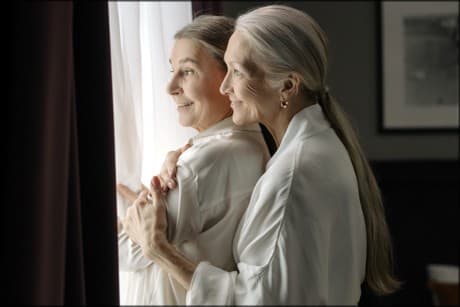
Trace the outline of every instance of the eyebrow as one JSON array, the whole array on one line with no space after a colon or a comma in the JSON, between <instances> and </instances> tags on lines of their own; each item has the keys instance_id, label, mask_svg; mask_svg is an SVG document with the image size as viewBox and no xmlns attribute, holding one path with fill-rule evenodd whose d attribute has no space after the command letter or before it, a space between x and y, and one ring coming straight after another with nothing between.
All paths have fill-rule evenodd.
<instances>
[{"instance_id":1,"label":"eyebrow","mask_svg":"<svg viewBox=\"0 0 460 307\"><path fill-rule=\"evenodd\" d=\"M188 62L193 63L197 65L200 63L196 60L192 58L188 57L187 57L185 58L184 58L180 60L179 59L179 64L183 64ZM171 59L167 60L169 61L170 65L172 65L172 63Z\"/></svg>"},{"instance_id":2,"label":"eyebrow","mask_svg":"<svg viewBox=\"0 0 460 307\"><path fill-rule=\"evenodd\" d=\"M185 58L184 58L180 60L179 59L179 64L188 63L186 62L191 62L195 64L198 64L198 61L192 58L187 57Z\"/></svg>"},{"instance_id":3,"label":"eyebrow","mask_svg":"<svg viewBox=\"0 0 460 307\"><path fill-rule=\"evenodd\" d=\"M230 64L237 64L245 71L250 75L253 75L257 70L257 66L253 63L252 62L247 60L248 59L244 59L241 61L231 61L227 63Z\"/></svg>"}]
</instances>

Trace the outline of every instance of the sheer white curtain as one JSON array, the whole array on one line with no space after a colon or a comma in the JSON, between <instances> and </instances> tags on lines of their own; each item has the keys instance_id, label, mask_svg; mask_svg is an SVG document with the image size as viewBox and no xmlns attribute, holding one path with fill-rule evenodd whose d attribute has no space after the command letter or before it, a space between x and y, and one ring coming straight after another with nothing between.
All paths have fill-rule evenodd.
<instances>
[{"instance_id":1,"label":"sheer white curtain","mask_svg":"<svg viewBox=\"0 0 460 307\"><path fill-rule=\"evenodd\" d=\"M196 132L190 128L181 127L178 123L176 110L171 98L166 92L166 86L170 76L168 58L173 42L174 33L192 20L192 9L190 1L175 2L165 1L155 2L109 2L109 10L114 111L116 163L116 173L117 181L126 185L135 190L139 190L142 182L148 187L152 175L157 174L167 152L183 145ZM127 282L131 282L132 276L122 273L120 277L120 303L126 303ZM128 203L117 197L117 215L124 217Z\"/></svg>"}]
</instances>

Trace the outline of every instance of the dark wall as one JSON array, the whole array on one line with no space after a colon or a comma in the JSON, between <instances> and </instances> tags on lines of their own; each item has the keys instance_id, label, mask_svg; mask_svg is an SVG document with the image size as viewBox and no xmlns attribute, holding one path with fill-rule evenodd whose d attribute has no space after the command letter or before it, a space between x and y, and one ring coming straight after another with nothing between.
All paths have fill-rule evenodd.
<instances>
[{"instance_id":1,"label":"dark wall","mask_svg":"<svg viewBox=\"0 0 460 307\"><path fill-rule=\"evenodd\" d=\"M330 48L330 67L329 82L333 93L339 100L351 118L358 132L364 148L370 160L401 160L424 159L458 159L458 134L450 133L423 133L385 134L380 133L378 128L380 79L379 69L380 63L378 47L380 36L378 28L378 18L380 3L371 1L279 1L278 2L303 10L316 19L328 35ZM222 10L225 15L236 17L250 8L275 3L275 1L222 1Z\"/></svg>"},{"instance_id":2,"label":"dark wall","mask_svg":"<svg viewBox=\"0 0 460 307\"><path fill-rule=\"evenodd\" d=\"M387 297L378 298L365 291L362 298L362 305L374 305L413 304L430 305L432 298L426 286L427 281L426 266L431 263L451 264L458 265L459 253L459 161L392 161L390 162L373 162L372 166L381 188L389 225L393 239L396 264L396 274L404 283L402 290Z\"/></svg>"}]
</instances>

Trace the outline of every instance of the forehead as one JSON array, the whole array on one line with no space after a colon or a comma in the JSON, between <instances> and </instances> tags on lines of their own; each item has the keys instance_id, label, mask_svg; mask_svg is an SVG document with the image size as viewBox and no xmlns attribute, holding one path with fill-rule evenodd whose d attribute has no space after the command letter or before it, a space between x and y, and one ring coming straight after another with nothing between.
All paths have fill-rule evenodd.
<instances>
[{"instance_id":1,"label":"forehead","mask_svg":"<svg viewBox=\"0 0 460 307\"><path fill-rule=\"evenodd\" d=\"M227 64L236 63L241 65L249 74L251 78L256 77L260 77L263 73L263 68L258 65L251 55L251 51L252 49L247 40L240 32L236 31L230 38L224 58Z\"/></svg>"},{"instance_id":2,"label":"forehead","mask_svg":"<svg viewBox=\"0 0 460 307\"><path fill-rule=\"evenodd\" d=\"M249 60L250 51L250 47L247 41L243 35L239 31L235 31L230 38L227 47L224 58L227 63L234 61L241 63L245 62Z\"/></svg>"},{"instance_id":3,"label":"forehead","mask_svg":"<svg viewBox=\"0 0 460 307\"><path fill-rule=\"evenodd\" d=\"M198 41L191 39L187 39L177 39L175 42L171 51L170 61L174 64L179 64L187 60L191 60L196 62L196 65L206 59L206 57L209 56L204 48Z\"/></svg>"}]
</instances>

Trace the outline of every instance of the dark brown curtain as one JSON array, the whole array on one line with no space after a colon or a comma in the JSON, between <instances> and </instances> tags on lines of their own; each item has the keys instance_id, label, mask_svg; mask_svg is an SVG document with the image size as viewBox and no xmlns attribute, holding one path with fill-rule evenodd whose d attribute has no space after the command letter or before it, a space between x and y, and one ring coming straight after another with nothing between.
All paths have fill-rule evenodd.
<instances>
[{"instance_id":1,"label":"dark brown curtain","mask_svg":"<svg viewBox=\"0 0 460 307\"><path fill-rule=\"evenodd\" d=\"M118 304L118 261L117 257L114 148L108 17L107 2L21 2L8 8L7 13L13 26L8 28L9 36L7 63L8 67L8 147L7 200L4 213L7 240L5 248L7 276L4 280L7 284L7 303L42 305L57 304Z\"/></svg>"},{"instance_id":2,"label":"dark brown curtain","mask_svg":"<svg viewBox=\"0 0 460 307\"><path fill-rule=\"evenodd\" d=\"M221 1L217 0L199 1L192 0L192 12L193 18L200 15L204 14L221 15L222 15L222 6Z\"/></svg>"}]
</instances>

